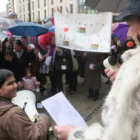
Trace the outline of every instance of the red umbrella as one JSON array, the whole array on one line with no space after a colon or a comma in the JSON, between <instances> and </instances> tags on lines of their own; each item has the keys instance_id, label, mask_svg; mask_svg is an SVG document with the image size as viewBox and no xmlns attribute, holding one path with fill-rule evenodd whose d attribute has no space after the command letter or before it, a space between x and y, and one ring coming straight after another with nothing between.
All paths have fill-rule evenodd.
<instances>
[{"instance_id":1,"label":"red umbrella","mask_svg":"<svg viewBox=\"0 0 140 140\"><path fill-rule=\"evenodd\" d=\"M39 36L38 41L39 45L44 49L47 49L47 47L50 43L50 38L55 34L51 32L48 33L44 34Z\"/></svg>"}]
</instances>

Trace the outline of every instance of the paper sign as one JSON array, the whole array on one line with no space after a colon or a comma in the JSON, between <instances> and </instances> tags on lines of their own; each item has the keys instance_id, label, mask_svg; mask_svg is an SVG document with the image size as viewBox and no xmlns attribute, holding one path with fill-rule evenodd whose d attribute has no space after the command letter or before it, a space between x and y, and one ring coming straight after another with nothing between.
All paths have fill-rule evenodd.
<instances>
[{"instance_id":1,"label":"paper sign","mask_svg":"<svg viewBox=\"0 0 140 140\"><path fill-rule=\"evenodd\" d=\"M53 56L48 56L47 58L46 56L45 63L46 65L50 65L52 57Z\"/></svg>"},{"instance_id":2,"label":"paper sign","mask_svg":"<svg viewBox=\"0 0 140 140\"><path fill-rule=\"evenodd\" d=\"M89 67L89 68L93 70L94 68L94 64L90 64Z\"/></svg>"},{"instance_id":3,"label":"paper sign","mask_svg":"<svg viewBox=\"0 0 140 140\"><path fill-rule=\"evenodd\" d=\"M104 12L106 13L92 14L60 14L56 13L54 16L55 18L55 29L56 41L56 45L64 48L82 51L97 52L110 52L111 39L111 35L112 17L112 13L110 12Z\"/></svg>"},{"instance_id":4,"label":"paper sign","mask_svg":"<svg viewBox=\"0 0 140 140\"><path fill-rule=\"evenodd\" d=\"M76 110L70 103L67 99L62 92L61 92L57 94L52 97L49 98L41 102L44 107L48 112L53 119L56 123L58 125L65 125L70 124L77 127L84 126L84 127L87 126L86 122L84 120L81 116Z\"/></svg>"},{"instance_id":5,"label":"paper sign","mask_svg":"<svg viewBox=\"0 0 140 140\"><path fill-rule=\"evenodd\" d=\"M37 103L37 108L39 109L43 108L43 105L41 103Z\"/></svg>"}]
</instances>

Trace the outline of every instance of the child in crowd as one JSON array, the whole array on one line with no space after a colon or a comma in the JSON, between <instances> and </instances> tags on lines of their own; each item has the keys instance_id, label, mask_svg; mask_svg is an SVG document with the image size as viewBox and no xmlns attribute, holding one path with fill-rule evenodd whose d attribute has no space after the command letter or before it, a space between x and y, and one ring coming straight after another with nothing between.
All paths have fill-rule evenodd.
<instances>
[{"instance_id":1,"label":"child in crowd","mask_svg":"<svg viewBox=\"0 0 140 140\"><path fill-rule=\"evenodd\" d=\"M37 85L38 87L40 84L40 82L38 82L35 76L32 76L30 68L28 68L25 70L26 76L22 78L22 81L18 82L18 87L22 88L23 86L24 89L28 89L33 91L36 92Z\"/></svg>"}]
</instances>

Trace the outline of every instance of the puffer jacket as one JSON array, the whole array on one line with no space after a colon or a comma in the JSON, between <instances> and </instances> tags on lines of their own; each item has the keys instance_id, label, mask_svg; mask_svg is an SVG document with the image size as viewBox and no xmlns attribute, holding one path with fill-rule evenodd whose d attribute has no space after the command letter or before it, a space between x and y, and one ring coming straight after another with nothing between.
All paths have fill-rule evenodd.
<instances>
[{"instance_id":1,"label":"puffer jacket","mask_svg":"<svg viewBox=\"0 0 140 140\"><path fill-rule=\"evenodd\" d=\"M10 100L2 97L0 97L0 140L46 140L46 136L49 128L50 126L50 122L48 118L46 117L40 117L36 123L31 122L30 120L24 111L19 107L13 104L12 104Z\"/></svg>"}]
</instances>

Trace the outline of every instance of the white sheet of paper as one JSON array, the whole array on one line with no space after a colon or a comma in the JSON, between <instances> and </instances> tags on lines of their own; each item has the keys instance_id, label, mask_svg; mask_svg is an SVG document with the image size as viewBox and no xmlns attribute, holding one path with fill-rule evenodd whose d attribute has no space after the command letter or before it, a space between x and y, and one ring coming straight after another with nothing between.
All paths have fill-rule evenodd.
<instances>
[{"instance_id":1,"label":"white sheet of paper","mask_svg":"<svg viewBox=\"0 0 140 140\"><path fill-rule=\"evenodd\" d=\"M89 68L93 70L94 68L94 64L90 64L89 67Z\"/></svg>"},{"instance_id":2,"label":"white sheet of paper","mask_svg":"<svg viewBox=\"0 0 140 140\"><path fill-rule=\"evenodd\" d=\"M37 108L40 109L38 108L43 108L43 105L41 103L37 103Z\"/></svg>"},{"instance_id":3,"label":"white sheet of paper","mask_svg":"<svg viewBox=\"0 0 140 140\"><path fill-rule=\"evenodd\" d=\"M66 70L66 65L62 65L61 68L62 70Z\"/></svg>"},{"instance_id":4,"label":"white sheet of paper","mask_svg":"<svg viewBox=\"0 0 140 140\"><path fill-rule=\"evenodd\" d=\"M48 56L45 61L46 66L47 65L50 65L52 57L53 56Z\"/></svg>"},{"instance_id":5,"label":"white sheet of paper","mask_svg":"<svg viewBox=\"0 0 140 140\"><path fill-rule=\"evenodd\" d=\"M65 96L62 92L59 92L59 93L41 102L44 107L48 112L53 119L56 123L58 125L65 125L70 124L77 127L83 126L86 127L87 125L83 118L81 116L71 104L67 99Z\"/></svg>"}]
</instances>

